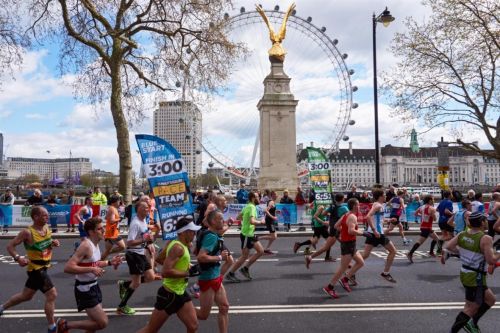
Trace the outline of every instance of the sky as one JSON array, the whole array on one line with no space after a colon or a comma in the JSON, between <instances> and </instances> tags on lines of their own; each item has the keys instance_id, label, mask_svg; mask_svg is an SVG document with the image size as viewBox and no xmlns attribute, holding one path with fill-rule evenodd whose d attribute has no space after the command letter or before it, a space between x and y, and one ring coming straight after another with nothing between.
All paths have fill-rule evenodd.
<instances>
[{"instance_id":1,"label":"sky","mask_svg":"<svg viewBox=\"0 0 500 333\"><path fill-rule=\"evenodd\" d=\"M396 20L387 28L377 24L377 63L380 85L380 74L391 69L397 60L388 52L389 44L395 33L404 31L403 17L411 16L421 23L430 12L416 0L354 0L346 1L296 0L297 16L304 18L311 17L314 26L325 27L328 38L338 40L337 48L340 53L349 55L345 60L348 68L356 72L351 77L352 85L359 87L352 100L359 105L345 120L355 120L355 125L348 127L344 134L332 130L340 115L338 91L339 84L338 73L326 55L311 38L290 27L283 45L287 51L285 70L292 78L291 89L299 103L297 110L297 141L307 144L312 141L317 145L327 146L333 136L348 135L349 141L340 141L340 148L347 148L350 141L354 148L374 148L372 28L372 15L381 13L387 6ZM116 150L116 133L107 106L102 106L105 112L95 115L90 105L75 100L70 82L74 79L70 74L62 78L56 69L58 51L52 47L26 53L22 68L14 72L15 81L5 76L0 89L0 131L4 136L4 155L9 157L65 158L70 156L90 158L95 169L118 172L118 158ZM246 27L236 26L231 35L234 40L246 41L252 52L248 59L238 65L227 84L230 89L213 100L210 110L204 110L204 143L213 155L228 157L226 164L248 164L255 144L258 122L257 100L263 95L262 80L268 72L267 50L270 46L265 28L261 22ZM379 128L381 145L409 146L409 136L401 139L401 125L389 115L390 109L383 97L379 95ZM146 119L131 129L131 148L134 153L137 149L133 134L138 133L153 134L153 106L149 105L145 107ZM444 129L435 129L419 137L420 146L434 146L441 136L452 141L452 136ZM284 11L292 1L276 1L260 0L264 9L272 9L277 3ZM254 1L235 1L235 9L229 15L237 15L242 5L249 11L254 8ZM484 138L477 134L470 136L468 141L479 141L481 147L489 148ZM138 154L133 153L134 171L139 171L140 161ZM204 153L204 166L212 159ZM418 131L422 129L416 120L413 125Z\"/></svg>"}]
</instances>

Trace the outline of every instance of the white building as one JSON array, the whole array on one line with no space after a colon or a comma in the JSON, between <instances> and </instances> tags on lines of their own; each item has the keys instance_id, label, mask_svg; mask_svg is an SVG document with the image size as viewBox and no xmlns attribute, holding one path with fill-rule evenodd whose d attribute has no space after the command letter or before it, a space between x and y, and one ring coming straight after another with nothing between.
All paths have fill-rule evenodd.
<instances>
[{"instance_id":1,"label":"white building","mask_svg":"<svg viewBox=\"0 0 500 333\"><path fill-rule=\"evenodd\" d=\"M70 176L73 177L77 174L81 175L90 174L92 170L92 164L88 158L61 158L51 159L35 158L13 157L8 157L5 162L5 169L7 169L10 178L15 178L25 176L31 174L37 175L42 180L49 180L55 178L63 178L68 179Z\"/></svg>"},{"instance_id":2,"label":"white building","mask_svg":"<svg viewBox=\"0 0 500 333\"><path fill-rule=\"evenodd\" d=\"M195 177L202 173L202 113L192 102L171 101L159 103L159 108L154 111L153 131L154 135L160 137L168 142L177 149L182 156L186 164L189 177Z\"/></svg>"}]
</instances>

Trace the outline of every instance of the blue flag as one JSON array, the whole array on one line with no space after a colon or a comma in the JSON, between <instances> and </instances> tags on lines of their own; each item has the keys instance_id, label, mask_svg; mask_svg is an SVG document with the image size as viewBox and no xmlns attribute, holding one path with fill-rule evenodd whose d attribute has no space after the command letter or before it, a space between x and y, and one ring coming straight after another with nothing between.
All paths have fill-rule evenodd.
<instances>
[{"instance_id":1,"label":"blue flag","mask_svg":"<svg viewBox=\"0 0 500 333\"><path fill-rule=\"evenodd\" d=\"M176 239L175 225L180 218L193 215L192 199L189 188L189 180L185 164L180 153L168 142L158 137L150 135L138 134L136 138L141 156L144 173L154 194L156 205L161 223L163 239Z\"/></svg>"}]
</instances>

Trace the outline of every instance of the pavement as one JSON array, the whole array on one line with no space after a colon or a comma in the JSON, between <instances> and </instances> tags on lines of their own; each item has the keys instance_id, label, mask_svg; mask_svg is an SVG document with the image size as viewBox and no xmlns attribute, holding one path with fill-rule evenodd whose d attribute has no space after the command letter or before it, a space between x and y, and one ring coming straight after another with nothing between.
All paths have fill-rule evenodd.
<instances>
[{"instance_id":1,"label":"pavement","mask_svg":"<svg viewBox=\"0 0 500 333\"><path fill-rule=\"evenodd\" d=\"M391 283L380 277L386 255L382 248L378 247L366 261L364 266L357 274L358 285L350 294L336 286L340 299L332 299L323 293L322 287L326 285L339 263L324 262L323 257L315 258L309 270L305 268L302 247L296 255L292 250L293 243L307 238L294 236L284 237L280 235L271 248L278 252L274 255L265 255L249 269L254 280L240 283L225 283L230 306L229 332L246 333L268 332L277 333L306 332L372 332L395 333L448 332L464 303L464 292L459 280L459 261L451 257L443 267L437 259L428 256L430 241L421 246L414 256L415 263L410 265L405 256L410 246L403 246L401 238L396 235L391 237L398 251L391 273L398 283ZM128 269L125 263L116 270L109 268L99 282L103 293L103 306L109 316L109 326L101 332L136 332L148 321L160 281L142 285L134 294L128 304L137 310L137 315L129 317L115 315L115 309L119 301L116 280L128 278ZM49 272L58 291L55 316L73 320L85 319L85 313L77 313L73 292L74 277L63 272L64 263L72 253L73 239L62 239L60 248L54 249L53 266ZM45 332L46 323L43 313L43 295L38 292L31 301L7 310L0 320L0 331L4 333L25 332ZM0 302L22 289L26 276L25 270L12 261L5 249L8 239L0 239ZM498 332L500 309L498 304L484 316L479 325L483 333ZM212 314L207 321L200 322L199 333L217 333L217 309L213 307ZM184 327L176 316L171 316L164 325L161 332L185 332ZM488 284L495 294L500 293L500 271L488 277ZM240 241L233 237L228 237L225 242L238 258ZM339 258L339 246L334 245L333 256ZM358 248L362 247L363 237L358 239ZM195 307L199 305L199 300L194 300ZM24 253L20 245L18 251Z\"/></svg>"}]
</instances>

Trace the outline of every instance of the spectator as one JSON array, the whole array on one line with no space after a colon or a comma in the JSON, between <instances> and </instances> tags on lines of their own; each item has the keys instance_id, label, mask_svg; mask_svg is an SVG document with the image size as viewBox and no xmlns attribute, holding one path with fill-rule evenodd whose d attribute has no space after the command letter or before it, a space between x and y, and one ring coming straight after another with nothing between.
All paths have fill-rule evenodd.
<instances>
[{"instance_id":1,"label":"spectator","mask_svg":"<svg viewBox=\"0 0 500 333\"><path fill-rule=\"evenodd\" d=\"M283 193L283 196L280 201L281 204L293 204L294 202L289 196L289 192L286 188ZM285 223L285 227L287 231L290 231L290 223Z\"/></svg>"},{"instance_id":2,"label":"spectator","mask_svg":"<svg viewBox=\"0 0 500 333\"><path fill-rule=\"evenodd\" d=\"M247 204L248 202L248 196L249 196L248 192L245 188L245 183L243 182L241 182L240 187L241 188L237 191L236 196L238 204Z\"/></svg>"},{"instance_id":3,"label":"spectator","mask_svg":"<svg viewBox=\"0 0 500 333\"><path fill-rule=\"evenodd\" d=\"M5 206L11 206L14 204L15 198L10 188L7 188L4 194L0 196L0 205ZM8 232L8 226L7 219L4 215L3 218L3 234L7 234Z\"/></svg>"},{"instance_id":4,"label":"spectator","mask_svg":"<svg viewBox=\"0 0 500 333\"><path fill-rule=\"evenodd\" d=\"M370 200L369 192L367 191L363 191L362 195L360 196L359 201L361 203L371 203L371 198Z\"/></svg>"},{"instance_id":5,"label":"spectator","mask_svg":"<svg viewBox=\"0 0 500 333\"><path fill-rule=\"evenodd\" d=\"M25 204L27 206L34 206L43 205L44 203L42 193L39 189L35 189L33 195L28 198Z\"/></svg>"},{"instance_id":6,"label":"spectator","mask_svg":"<svg viewBox=\"0 0 500 333\"><path fill-rule=\"evenodd\" d=\"M73 205L74 203L74 195L75 193L73 189L69 189L67 195L66 204L69 205Z\"/></svg>"},{"instance_id":7,"label":"spectator","mask_svg":"<svg viewBox=\"0 0 500 333\"><path fill-rule=\"evenodd\" d=\"M108 201L106 195L102 193L100 187L98 186L97 185L94 189L94 191L91 197L92 199L93 205L107 205Z\"/></svg>"},{"instance_id":8,"label":"spectator","mask_svg":"<svg viewBox=\"0 0 500 333\"><path fill-rule=\"evenodd\" d=\"M261 204L265 204L267 206L268 203L271 199L271 193L269 189L265 189L264 192L264 193L260 201Z\"/></svg>"},{"instance_id":9,"label":"spectator","mask_svg":"<svg viewBox=\"0 0 500 333\"><path fill-rule=\"evenodd\" d=\"M357 188L354 184L351 188L351 191L347 193L347 200L354 198L358 200L359 202L360 197L358 193L357 192Z\"/></svg>"},{"instance_id":10,"label":"spectator","mask_svg":"<svg viewBox=\"0 0 500 333\"><path fill-rule=\"evenodd\" d=\"M388 191L386 193L386 202L390 202L392 198L396 197L395 187L394 185L396 184L392 184L391 186L390 184Z\"/></svg>"},{"instance_id":11,"label":"spectator","mask_svg":"<svg viewBox=\"0 0 500 333\"><path fill-rule=\"evenodd\" d=\"M466 199L470 201L471 202L473 202L475 199L475 191L471 189L469 190L468 190Z\"/></svg>"},{"instance_id":12,"label":"spectator","mask_svg":"<svg viewBox=\"0 0 500 333\"><path fill-rule=\"evenodd\" d=\"M478 212L482 214L485 214L485 210L483 202L483 197L481 192L476 192L478 193L475 193L474 199L471 204L472 206L471 212L473 213Z\"/></svg>"},{"instance_id":13,"label":"spectator","mask_svg":"<svg viewBox=\"0 0 500 333\"><path fill-rule=\"evenodd\" d=\"M452 198L453 202L462 202L463 198L462 194L458 190L451 188Z\"/></svg>"},{"instance_id":14,"label":"spectator","mask_svg":"<svg viewBox=\"0 0 500 333\"><path fill-rule=\"evenodd\" d=\"M304 194L302 191L301 187L297 187L297 193L295 197L294 201L297 207L297 219L299 223L302 223L302 219L305 211L305 207L306 201Z\"/></svg>"}]
</instances>

